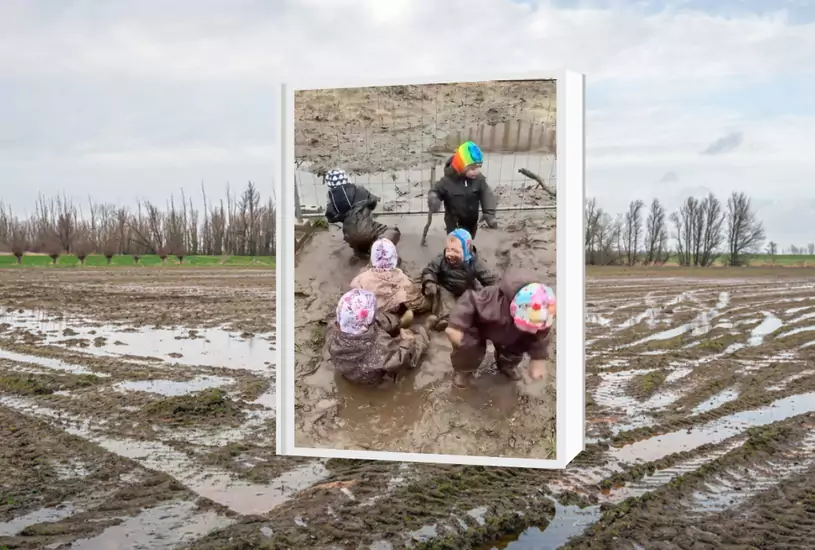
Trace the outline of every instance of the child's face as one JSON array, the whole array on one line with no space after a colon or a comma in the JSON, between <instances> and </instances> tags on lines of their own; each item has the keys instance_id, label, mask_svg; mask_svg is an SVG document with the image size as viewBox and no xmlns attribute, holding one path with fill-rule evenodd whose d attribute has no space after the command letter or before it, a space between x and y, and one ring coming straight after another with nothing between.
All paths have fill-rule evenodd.
<instances>
[{"instance_id":1,"label":"child's face","mask_svg":"<svg viewBox=\"0 0 815 550\"><path fill-rule=\"evenodd\" d=\"M467 179L475 179L481 172L481 168L478 164L470 167L465 170L464 175Z\"/></svg>"},{"instance_id":2,"label":"child's face","mask_svg":"<svg viewBox=\"0 0 815 550\"><path fill-rule=\"evenodd\" d=\"M445 257L449 263L455 265L463 261L464 256L461 242L456 237L448 237L444 251Z\"/></svg>"}]
</instances>

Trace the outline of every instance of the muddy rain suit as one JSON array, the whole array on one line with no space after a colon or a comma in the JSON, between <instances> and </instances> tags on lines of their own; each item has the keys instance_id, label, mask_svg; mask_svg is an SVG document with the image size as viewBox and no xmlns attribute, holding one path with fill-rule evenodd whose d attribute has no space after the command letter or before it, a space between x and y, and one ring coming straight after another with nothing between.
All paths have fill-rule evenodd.
<instances>
[{"instance_id":1,"label":"muddy rain suit","mask_svg":"<svg viewBox=\"0 0 815 550\"><path fill-rule=\"evenodd\" d=\"M458 227L465 229L475 238L479 219L479 208L483 214L485 220L491 227L495 225L495 220L497 201L483 174L471 180L458 173L452 166L453 156L445 164L443 177L436 183L428 194L428 204L431 212L438 212L443 204L445 209L444 217L446 228L448 234Z\"/></svg>"},{"instance_id":2,"label":"muddy rain suit","mask_svg":"<svg viewBox=\"0 0 815 550\"><path fill-rule=\"evenodd\" d=\"M385 226L374 219L373 212L377 205L379 198L364 187L349 183L329 188L325 218L330 223L342 223L344 239L359 256L367 256L373 243L380 237L385 237L397 245L400 238L400 232L398 228Z\"/></svg>"},{"instance_id":3,"label":"muddy rain suit","mask_svg":"<svg viewBox=\"0 0 815 550\"><path fill-rule=\"evenodd\" d=\"M330 326L326 340L328 354L336 372L352 383L361 385L376 386L384 382L395 380L399 375L418 367L429 345L429 338L423 327L414 331L400 328L400 316L388 313L376 312L376 320L364 333L357 335L343 333L335 323Z\"/></svg>"},{"instance_id":4,"label":"muddy rain suit","mask_svg":"<svg viewBox=\"0 0 815 550\"><path fill-rule=\"evenodd\" d=\"M477 251L473 246L471 261L467 262L463 261L455 265L450 263L443 253L430 262L423 270L421 276L422 293L426 295L428 286L437 285L437 293L427 298L433 301L431 308L440 321L446 321L457 299L468 290L478 290L480 286L485 287L497 284L499 280L479 259Z\"/></svg>"},{"instance_id":5,"label":"muddy rain suit","mask_svg":"<svg viewBox=\"0 0 815 550\"><path fill-rule=\"evenodd\" d=\"M526 333L516 328L510 310L510 304L519 290L528 284L539 282L535 273L528 270L517 268L508 268L499 284L486 287L479 291L467 291L457 302L450 315L448 326L463 332L462 344L453 350L451 357L452 366L458 372L475 372L485 357L487 340L494 344L496 366L501 371L510 373L521 361L525 353L533 360L549 359L549 334L551 329L547 328L535 334Z\"/></svg>"}]
</instances>

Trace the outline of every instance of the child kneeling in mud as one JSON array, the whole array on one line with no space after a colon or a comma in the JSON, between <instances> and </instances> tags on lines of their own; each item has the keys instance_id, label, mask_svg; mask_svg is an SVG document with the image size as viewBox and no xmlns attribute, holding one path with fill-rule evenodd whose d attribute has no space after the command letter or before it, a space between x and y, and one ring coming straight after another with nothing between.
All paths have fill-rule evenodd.
<instances>
[{"instance_id":1,"label":"child kneeling in mud","mask_svg":"<svg viewBox=\"0 0 815 550\"><path fill-rule=\"evenodd\" d=\"M444 251L424 268L421 275L422 292L430 301L433 314L429 320L429 328L441 331L447 328L449 314L457 299L468 290L478 290L479 286L491 286L498 282L497 276L490 272L479 259L470 234L467 230L459 228L451 232L447 238Z\"/></svg>"},{"instance_id":2,"label":"child kneeling in mud","mask_svg":"<svg viewBox=\"0 0 815 550\"><path fill-rule=\"evenodd\" d=\"M485 357L487 340L494 344L496 365L499 371L514 380L519 378L517 367L526 352L530 357L529 374L532 379L541 379L545 374L545 361L549 356L549 333L555 317L555 298L551 289L537 282L538 278L535 273L524 269L510 268L505 273L499 284L486 287L479 291L467 291L458 301L451 312L446 333L454 348L451 354L451 362L455 372L454 385L461 387L466 386Z\"/></svg>"},{"instance_id":3,"label":"child kneeling in mud","mask_svg":"<svg viewBox=\"0 0 815 550\"><path fill-rule=\"evenodd\" d=\"M420 327L415 331L400 329L398 316L377 311L376 296L371 292L353 288L342 296L336 310L336 321L330 329L326 342L330 359L336 371L349 381L356 384L375 386L387 381L395 381L400 375L417 367L429 345L429 338L424 328Z\"/></svg>"},{"instance_id":4,"label":"child kneeling in mud","mask_svg":"<svg viewBox=\"0 0 815 550\"><path fill-rule=\"evenodd\" d=\"M380 237L386 237L397 245L401 235L399 229L395 227L388 227L374 220L373 211L376 207L379 200L377 196L369 192L365 187L351 183L343 170L335 169L328 172L323 179L328 188L325 218L330 223L342 223L344 239L355 252L356 259L364 258L368 256L372 244Z\"/></svg>"},{"instance_id":5,"label":"child kneeling in mud","mask_svg":"<svg viewBox=\"0 0 815 550\"><path fill-rule=\"evenodd\" d=\"M370 265L355 277L350 283L350 287L371 292L376 296L378 310L385 313L393 313L401 316L401 327L406 328L412 324L415 313L423 313L429 310L429 302L422 293L419 285L415 283L398 266L399 258L396 246L389 240L385 238L380 238L372 245L370 255Z\"/></svg>"}]
</instances>

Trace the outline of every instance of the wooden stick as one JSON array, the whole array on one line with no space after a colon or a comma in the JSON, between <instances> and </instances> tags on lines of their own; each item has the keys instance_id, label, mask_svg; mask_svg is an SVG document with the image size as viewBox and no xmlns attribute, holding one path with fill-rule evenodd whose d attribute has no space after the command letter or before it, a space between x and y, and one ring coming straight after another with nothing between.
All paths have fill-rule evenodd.
<instances>
[{"instance_id":1,"label":"wooden stick","mask_svg":"<svg viewBox=\"0 0 815 550\"><path fill-rule=\"evenodd\" d=\"M537 182L540 187L552 197L556 197L556 192L552 190L546 185L541 177L534 173L524 168L522 168L517 171L521 174Z\"/></svg>"}]
</instances>

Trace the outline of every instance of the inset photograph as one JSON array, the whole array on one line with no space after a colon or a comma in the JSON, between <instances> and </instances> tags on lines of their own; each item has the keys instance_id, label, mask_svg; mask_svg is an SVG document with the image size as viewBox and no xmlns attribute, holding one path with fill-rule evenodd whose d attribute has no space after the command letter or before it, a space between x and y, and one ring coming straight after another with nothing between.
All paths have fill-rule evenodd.
<instances>
[{"instance_id":1,"label":"inset photograph","mask_svg":"<svg viewBox=\"0 0 815 550\"><path fill-rule=\"evenodd\" d=\"M582 385L582 77L577 76L574 99L578 135L574 153L579 164L571 188L576 198L572 221L578 239L569 297L564 301L560 279L566 266L559 266L558 235L567 216L561 212L567 182L557 182L565 159L559 159L559 114L565 82L557 77L407 85L294 89L291 109L293 157L292 162L295 254L293 312L295 362L278 391L292 387L293 455L308 448L322 456L371 457L378 451L395 459L437 461L431 457L496 457L544 461L543 467L556 467L568 452L558 447L559 385L559 319L565 307L576 307L573 355L576 385ZM582 450L582 411L578 411L579 446L571 456Z\"/></svg>"}]
</instances>

